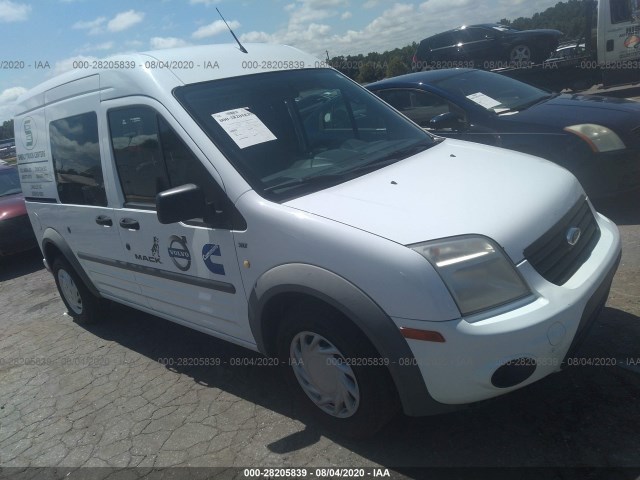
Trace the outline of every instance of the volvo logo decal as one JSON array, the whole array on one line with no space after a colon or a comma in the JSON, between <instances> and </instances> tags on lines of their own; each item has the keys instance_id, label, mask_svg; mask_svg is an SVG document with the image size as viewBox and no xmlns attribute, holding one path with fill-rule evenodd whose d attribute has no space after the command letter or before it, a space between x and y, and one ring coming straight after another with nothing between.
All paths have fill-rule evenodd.
<instances>
[{"instance_id":1,"label":"volvo logo decal","mask_svg":"<svg viewBox=\"0 0 640 480\"><path fill-rule=\"evenodd\" d=\"M176 236L174 235L169 238L169 243L168 254L177 268L182 271L188 271L191 265L191 255L187 245L187 241L185 236Z\"/></svg>"},{"instance_id":2,"label":"volvo logo decal","mask_svg":"<svg viewBox=\"0 0 640 480\"><path fill-rule=\"evenodd\" d=\"M572 227L567 230L566 237L565 237L568 244L573 247L577 244L581 236L581 229L577 227Z\"/></svg>"}]
</instances>

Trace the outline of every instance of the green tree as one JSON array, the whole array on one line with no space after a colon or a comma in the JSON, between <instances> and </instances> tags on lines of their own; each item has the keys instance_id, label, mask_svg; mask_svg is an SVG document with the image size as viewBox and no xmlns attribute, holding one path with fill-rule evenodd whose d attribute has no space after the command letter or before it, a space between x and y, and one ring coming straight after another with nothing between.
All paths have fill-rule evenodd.
<instances>
[{"instance_id":1,"label":"green tree","mask_svg":"<svg viewBox=\"0 0 640 480\"><path fill-rule=\"evenodd\" d=\"M386 71L386 77L393 77L405 74L409 72L409 69L400 56L394 56L389 62Z\"/></svg>"},{"instance_id":2,"label":"green tree","mask_svg":"<svg viewBox=\"0 0 640 480\"><path fill-rule=\"evenodd\" d=\"M364 62L362 66L360 67L357 75L356 80L361 83L369 83L377 80L376 70L374 66L371 62Z\"/></svg>"},{"instance_id":3,"label":"green tree","mask_svg":"<svg viewBox=\"0 0 640 480\"><path fill-rule=\"evenodd\" d=\"M390 76L408 73L412 60L413 55L418 47L415 42L410 45L381 53L375 52L371 52L365 55L361 54L356 55L338 56L334 57L329 60L329 65L354 80L364 83L375 81ZM400 67L404 64L404 68Z\"/></svg>"},{"instance_id":4,"label":"green tree","mask_svg":"<svg viewBox=\"0 0 640 480\"><path fill-rule=\"evenodd\" d=\"M587 1L581 0L569 0L566 2L558 2L555 6L547 8L544 12L536 13L531 18L520 17L513 20L503 19L498 22L522 30L543 28L561 30L564 34L564 39L568 40L573 39L578 39L583 36L585 30Z\"/></svg>"},{"instance_id":5,"label":"green tree","mask_svg":"<svg viewBox=\"0 0 640 480\"><path fill-rule=\"evenodd\" d=\"M0 140L4 139L13 138L14 136L14 123L12 118L11 120L5 121L3 123L0 127Z\"/></svg>"}]
</instances>

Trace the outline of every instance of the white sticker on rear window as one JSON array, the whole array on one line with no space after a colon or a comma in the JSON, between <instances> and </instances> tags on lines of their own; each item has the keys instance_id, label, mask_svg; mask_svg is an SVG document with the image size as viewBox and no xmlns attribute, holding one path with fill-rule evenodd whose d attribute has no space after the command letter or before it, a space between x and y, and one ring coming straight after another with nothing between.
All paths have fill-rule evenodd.
<instances>
[{"instance_id":1,"label":"white sticker on rear window","mask_svg":"<svg viewBox=\"0 0 640 480\"><path fill-rule=\"evenodd\" d=\"M490 109L501 104L501 102L494 99L480 92L478 92L465 97L480 105L485 108Z\"/></svg>"},{"instance_id":2,"label":"white sticker on rear window","mask_svg":"<svg viewBox=\"0 0 640 480\"><path fill-rule=\"evenodd\" d=\"M256 115L249 111L248 107L244 107L217 113L211 115L241 149L278 139L268 128Z\"/></svg>"}]
</instances>

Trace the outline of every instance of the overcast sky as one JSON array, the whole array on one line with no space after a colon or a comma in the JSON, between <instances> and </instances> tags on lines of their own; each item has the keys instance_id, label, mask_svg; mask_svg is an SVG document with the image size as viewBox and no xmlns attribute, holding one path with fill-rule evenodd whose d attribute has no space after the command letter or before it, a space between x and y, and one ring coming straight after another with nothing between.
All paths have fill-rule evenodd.
<instances>
[{"instance_id":1,"label":"overcast sky","mask_svg":"<svg viewBox=\"0 0 640 480\"><path fill-rule=\"evenodd\" d=\"M215 10L217 5L242 41L286 43L324 58L326 50L330 56L384 51L404 46L438 32L464 24L488 22L531 15L556 4L558 0L408 0L398 2L377 0L120 0L103 1L87 0L44 0L36 1L0 0L0 29L3 46L0 52L0 123L13 115L12 103L22 92L55 75L71 68L74 60L103 58L116 53L215 43L229 43L232 39Z\"/></svg>"}]
</instances>

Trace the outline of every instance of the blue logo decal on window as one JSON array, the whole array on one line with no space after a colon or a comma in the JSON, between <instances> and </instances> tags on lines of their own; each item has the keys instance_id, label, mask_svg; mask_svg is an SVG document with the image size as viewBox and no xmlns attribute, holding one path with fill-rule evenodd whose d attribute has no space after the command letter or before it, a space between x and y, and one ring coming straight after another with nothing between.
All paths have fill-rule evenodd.
<instances>
[{"instance_id":1,"label":"blue logo decal on window","mask_svg":"<svg viewBox=\"0 0 640 480\"><path fill-rule=\"evenodd\" d=\"M202 257L205 264L209 270L213 273L221 275L225 275L224 265L219 263L215 263L214 260L219 261L221 256L220 246L215 244L206 244L202 250Z\"/></svg>"}]
</instances>

